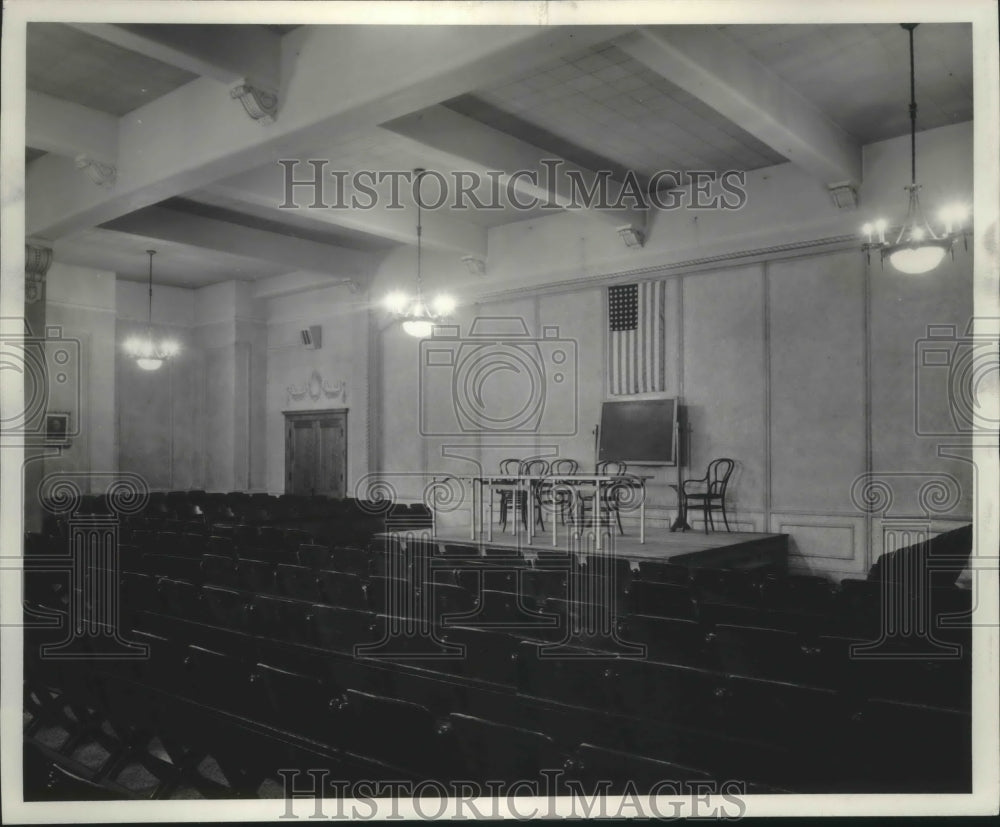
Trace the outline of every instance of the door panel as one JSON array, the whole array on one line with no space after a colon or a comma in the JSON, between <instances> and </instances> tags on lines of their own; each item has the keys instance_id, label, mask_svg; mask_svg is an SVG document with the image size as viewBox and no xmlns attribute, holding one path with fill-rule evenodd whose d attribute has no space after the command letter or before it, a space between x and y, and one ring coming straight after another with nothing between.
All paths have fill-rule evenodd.
<instances>
[{"instance_id":1,"label":"door panel","mask_svg":"<svg viewBox=\"0 0 1000 827\"><path fill-rule=\"evenodd\" d=\"M319 492L330 496L343 497L345 492L345 431L343 419L339 417L335 420L322 420L318 423L320 448L318 456L319 464Z\"/></svg>"},{"instance_id":2,"label":"door panel","mask_svg":"<svg viewBox=\"0 0 1000 827\"><path fill-rule=\"evenodd\" d=\"M286 493L343 497L346 491L346 411L329 412L286 413Z\"/></svg>"}]
</instances>

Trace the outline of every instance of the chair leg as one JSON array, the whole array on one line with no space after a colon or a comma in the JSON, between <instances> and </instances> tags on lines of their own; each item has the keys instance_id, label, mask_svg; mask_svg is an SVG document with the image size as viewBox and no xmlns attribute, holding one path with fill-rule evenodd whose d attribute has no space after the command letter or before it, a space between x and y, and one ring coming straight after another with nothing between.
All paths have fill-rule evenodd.
<instances>
[{"instance_id":1,"label":"chair leg","mask_svg":"<svg viewBox=\"0 0 1000 827\"><path fill-rule=\"evenodd\" d=\"M707 498L706 499L703 508L703 512L704 530L706 534L709 532L709 525L711 518L711 513L709 505ZM714 530L714 524L713 526L713 532Z\"/></svg>"},{"instance_id":2,"label":"chair leg","mask_svg":"<svg viewBox=\"0 0 1000 827\"><path fill-rule=\"evenodd\" d=\"M624 532L622 523L620 515L620 510L616 504L613 508L616 518L619 529L620 534L624 536Z\"/></svg>"},{"instance_id":3,"label":"chair leg","mask_svg":"<svg viewBox=\"0 0 1000 827\"><path fill-rule=\"evenodd\" d=\"M727 532L732 532L728 522L726 509L724 500L721 504L721 509L724 522Z\"/></svg>"}]
</instances>

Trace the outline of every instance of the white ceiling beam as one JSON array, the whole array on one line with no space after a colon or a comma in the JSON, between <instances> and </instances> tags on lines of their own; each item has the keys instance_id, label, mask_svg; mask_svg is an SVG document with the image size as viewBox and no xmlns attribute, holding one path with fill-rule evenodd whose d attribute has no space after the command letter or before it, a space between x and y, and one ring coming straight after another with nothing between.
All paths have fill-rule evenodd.
<instances>
[{"instance_id":1,"label":"white ceiling beam","mask_svg":"<svg viewBox=\"0 0 1000 827\"><path fill-rule=\"evenodd\" d=\"M634 199L626 198L620 208L588 206L582 190L591 191L599 179L596 172L582 168L546 151L443 106L435 105L383 124L388 129L417 143L426 150L444 154L452 168L471 170L484 174L486 170L502 171L505 182L518 173L511 183L520 203L554 203L567 210L595 216L614 226L628 224L641 229L645 226L646 211L634 206ZM606 183L609 204L617 203L622 186L607 178ZM559 160L558 167L549 167L541 162ZM574 191L569 174L574 175L579 183Z\"/></svg>"},{"instance_id":2,"label":"white ceiling beam","mask_svg":"<svg viewBox=\"0 0 1000 827\"><path fill-rule=\"evenodd\" d=\"M292 270L305 270L333 275L346 279L364 281L372 275L377 259L376 255L243 226L178 210L158 206L141 209L103 225L106 229L281 264Z\"/></svg>"},{"instance_id":3,"label":"white ceiling beam","mask_svg":"<svg viewBox=\"0 0 1000 827\"><path fill-rule=\"evenodd\" d=\"M338 285L350 280L337 279L325 274L306 271L296 271L290 273L259 279L254 282L251 290L254 299L266 299Z\"/></svg>"},{"instance_id":4,"label":"white ceiling beam","mask_svg":"<svg viewBox=\"0 0 1000 827\"><path fill-rule=\"evenodd\" d=\"M66 23L77 30L183 70L226 83L234 83L247 79L276 92L280 83L281 53L281 35L258 25L203 25Z\"/></svg>"},{"instance_id":5,"label":"white ceiling beam","mask_svg":"<svg viewBox=\"0 0 1000 827\"><path fill-rule=\"evenodd\" d=\"M25 107L26 142L28 146L68 158L74 158L82 154L100 163L115 165L117 160L118 118L71 102L55 98L45 94L28 90Z\"/></svg>"},{"instance_id":6,"label":"white ceiling beam","mask_svg":"<svg viewBox=\"0 0 1000 827\"><path fill-rule=\"evenodd\" d=\"M632 57L703 102L827 185L843 182L862 183L862 157L860 145L815 106L723 33L711 26L680 26L639 29L617 40L616 45Z\"/></svg>"},{"instance_id":7,"label":"white ceiling beam","mask_svg":"<svg viewBox=\"0 0 1000 827\"><path fill-rule=\"evenodd\" d=\"M26 230L31 235L48 240L94 226L126 213L281 158L293 157L301 147L329 145L330 136L356 132L512 75L564 53L620 35L626 27L397 26L308 26L292 31L282 39L284 81L276 122L265 127L249 122L239 107L220 105L217 82L202 77L126 115L120 120L117 176L113 188L101 188L75 175L72 163L46 154L31 164L27 174ZM372 60L389 54L392 60Z\"/></svg>"},{"instance_id":8,"label":"white ceiling beam","mask_svg":"<svg viewBox=\"0 0 1000 827\"><path fill-rule=\"evenodd\" d=\"M275 163L205 187L206 192L275 210L275 220L280 220L282 213L292 211L322 225L362 232L404 244L416 244L416 213L410 209L388 209L385 200L368 209L313 207L314 193L311 188L298 186L291 192L292 198L287 198L285 166ZM449 214L443 210L423 212L422 243L431 249L487 258L487 229ZM338 196L334 179L327 173L320 202L333 205L340 198L343 203L350 203L352 192L348 187ZM306 162L292 169L296 180L311 177L315 169ZM297 208L279 206L286 203L297 203ZM400 188L405 191L407 187L404 181Z\"/></svg>"}]
</instances>

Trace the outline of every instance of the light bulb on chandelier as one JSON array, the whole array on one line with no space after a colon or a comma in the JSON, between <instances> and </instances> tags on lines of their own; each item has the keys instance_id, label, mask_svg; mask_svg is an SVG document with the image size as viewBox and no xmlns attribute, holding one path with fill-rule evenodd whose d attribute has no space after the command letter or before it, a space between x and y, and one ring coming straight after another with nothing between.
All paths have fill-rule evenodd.
<instances>
[{"instance_id":1,"label":"light bulb on chandelier","mask_svg":"<svg viewBox=\"0 0 1000 827\"><path fill-rule=\"evenodd\" d=\"M415 199L417 203L417 255L416 294L412 298L399 291L388 294L384 301L385 307L396 316L404 332L416 338L427 338L433 334L435 326L444 322L446 316L455 310L455 301L448 295L437 295L430 305L425 302L422 291L422 201L420 193L420 186L425 170L417 168L415 183Z\"/></svg>"},{"instance_id":2,"label":"light bulb on chandelier","mask_svg":"<svg viewBox=\"0 0 1000 827\"><path fill-rule=\"evenodd\" d=\"M129 337L123 344L124 351L135 360L137 366L141 369L147 371L154 371L159 369L166 360L180 353L180 347L178 343L170 339L156 340L152 326L152 259L156 251L152 250L146 250L149 257L148 296L148 316L145 334Z\"/></svg>"},{"instance_id":3,"label":"light bulb on chandelier","mask_svg":"<svg viewBox=\"0 0 1000 827\"><path fill-rule=\"evenodd\" d=\"M870 257L870 250L879 250L882 262L888 259L893 268L904 274L920 274L932 271L939 266L948 252L952 252L955 241L961 236L967 249L967 232L963 225L969 214L968 208L960 204L949 205L939 212L938 217L943 228L940 234L936 233L924 216L919 199L919 187L916 177L916 112L914 57L914 31L918 24L907 23L899 25L909 33L910 75L911 99L910 103L911 183L905 187L908 193L908 205L906 217L893 243L887 242L885 234L888 224L883 218L863 226L862 231L866 238L862 248Z\"/></svg>"}]
</instances>

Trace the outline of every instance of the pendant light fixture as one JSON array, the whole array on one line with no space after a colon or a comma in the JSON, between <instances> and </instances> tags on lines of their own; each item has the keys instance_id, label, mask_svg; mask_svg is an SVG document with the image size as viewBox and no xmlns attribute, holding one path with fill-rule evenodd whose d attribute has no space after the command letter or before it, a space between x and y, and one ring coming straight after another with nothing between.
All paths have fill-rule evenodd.
<instances>
[{"instance_id":1,"label":"pendant light fixture","mask_svg":"<svg viewBox=\"0 0 1000 827\"><path fill-rule=\"evenodd\" d=\"M430 306L426 303L423 296L422 279L422 203L420 186L425 169L415 169L415 200L417 204L417 217L416 234L417 238L416 291L415 296L411 297L399 292L390 294L385 301L385 305L397 318L405 333L416 338L425 338L431 336L435 326L443 323L446 317L455 307L454 301L446 295L438 295Z\"/></svg>"},{"instance_id":2,"label":"pendant light fixture","mask_svg":"<svg viewBox=\"0 0 1000 827\"><path fill-rule=\"evenodd\" d=\"M152 324L152 261L156 250L146 250L149 257L148 298L148 315L146 332L144 336L133 336L126 340L123 345L125 352L134 358L138 367L147 371L154 371L159 369L167 359L179 353L179 345L174 341L169 339L155 340Z\"/></svg>"},{"instance_id":3,"label":"pendant light fixture","mask_svg":"<svg viewBox=\"0 0 1000 827\"><path fill-rule=\"evenodd\" d=\"M916 171L916 121L917 107L915 94L914 47L914 31L919 24L904 23L900 26L908 32L910 63L910 134L911 180L906 189L908 193L908 205L906 217L894 242L886 242L887 221L881 219L863 226L862 231L867 238L862 248L870 255L871 250L879 250L883 264L887 260L897 271L907 274L921 274L931 271L939 265L948 252L952 252L954 242L961 236L967 247L967 238L964 226L969 211L960 205L949 205L938 214L944 231L937 235L925 217L920 202Z\"/></svg>"}]
</instances>

